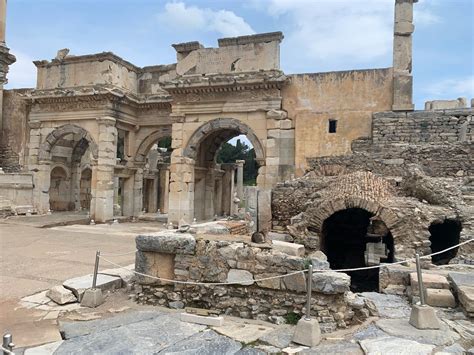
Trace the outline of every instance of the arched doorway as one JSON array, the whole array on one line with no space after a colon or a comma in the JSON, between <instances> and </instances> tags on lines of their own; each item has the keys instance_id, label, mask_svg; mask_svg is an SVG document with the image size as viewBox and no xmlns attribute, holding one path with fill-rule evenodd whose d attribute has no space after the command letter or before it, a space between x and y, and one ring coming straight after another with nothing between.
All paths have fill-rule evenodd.
<instances>
[{"instance_id":1,"label":"arched doorway","mask_svg":"<svg viewBox=\"0 0 474 355\"><path fill-rule=\"evenodd\" d=\"M86 168L81 172L80 185L80 203L81 209L85 209L88 210L90 209L91 199L91 183L92 171L90 168Z\"/></svg>"},{"instance_id":2,"label":"arched doorway","mask_svg":"<svg viewBox=\"0 0 474 355\"><path fill-rule=\"evenodd\" d=\"M224 162L218 159L218 151L234 138L240 136L245 136L246 143L251 150L256 164L262 164L265 158L262 144L249 126L237 120L222 118L206 122L194 132L184 150L184 156L194 161L194 177L192 181L193 215L197 220L208 220L217 215L230 214L237 214L239 207L243 207L243 184L245 159L239 159L233 162L229 161ZM236 200L241 200L240 205Z\"/></svg>"},{"instance_id":3,"label":"arched doorway","mask_svg":"<svg viewBox=\"0 0 474 355\"><path fill-rule=\"evenodd\" d=\"M71 210L75 207L72 205L71 207L70 194L70 180L68 174L64 168L60 166L56 166L51 170L50 177L50 188L49 193L50 201L50 209L53 211L66 211Z\"/></svg>"},{"instance_id":4,"label":"arched doorway","mask_svg":"<svg viewBox=\"0 0 474 355\"><path fill-rule=\"evenodd\" d=\"M448 248L458 244L460 240L460 234L462 229L462 225L460 221L453 219L446 219L443 221L437 221L432 223L429 227L431 247L431 251L434 253ZM450 260L457 255L458 248L455 248L440 254L432 256L432 263L436 265L441 265L448 264Z\"/></svg>"},{"instance_id":5,"label":"arched doorway","mask_svg":"<svg viewBox=\"0 0 474 355\"><path fill-rule=\"evenodd\" d=\"M323 221L321 237L321 249L327 256L331 268L336 270L341 269L356 268L380 264L381 262L392 263L394 258L394 244L392 235L384 222L377 217L372 213L362 208L353 207L344 209L334 213ZM351 289L356 292L371 291L377 291L379 282L379 269L370 269L366 270L347 272L351 277Z\"/></svg>"}]
</instances>

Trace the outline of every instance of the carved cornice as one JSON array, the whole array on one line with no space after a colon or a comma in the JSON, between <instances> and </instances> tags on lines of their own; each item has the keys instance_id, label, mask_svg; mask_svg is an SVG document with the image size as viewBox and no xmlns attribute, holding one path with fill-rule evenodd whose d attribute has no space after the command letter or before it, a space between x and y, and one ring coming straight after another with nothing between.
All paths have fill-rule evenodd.
<instances>
[{"instance_id":1,"label":"carved cornice","mask_svg":"<svg viewBox=\"0 0 474 355\"><path fill-rule=\"evenodd\" d=\"M222 92L231 92L264 89L281 89L288 81L288 77L282 71L276 70L265 71L240 73L201 75L188 75L177 77L176 79L164 83L163 88L171 94L201 93Z\"/></svg>"},{"instance_id":2,"label":"carved cornice","mask_svg":"<svg viewBox=\"0 0 474 355\"><path fill-rule=\"evenodd\" d=\"M9 53L9 48L4 45L5 44L0 44L0 85L4 85L8 82L7 78L7 74L9 70L9 65L13 64L16 60L15 56Z\"/></svg>"}]
</instances>

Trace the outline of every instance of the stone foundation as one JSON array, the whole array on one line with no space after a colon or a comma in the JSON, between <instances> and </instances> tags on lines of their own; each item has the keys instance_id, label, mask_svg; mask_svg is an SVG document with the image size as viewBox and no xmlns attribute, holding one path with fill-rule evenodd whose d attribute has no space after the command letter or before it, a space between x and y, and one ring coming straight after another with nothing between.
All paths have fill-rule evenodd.
<instances>
[{"instance_id":1,"label":"stone foundation","mask_svg":"<svg viewBox=\"0 0 474 355\"><path fill-rule=\"evenodd\" d=\"M172 284L145 277L139 277L135 288L137 301L144 304L161 305L173 308L193 307L216 310L220 313L252 319L268 320L278 323L282 323L293 317L300 317L305 311L307 274L299 274L262 281L255 280L282 275L305 269L310 261L309 257L292 256L275 250L270 244L260 245L254 244L244 238L237 242L212 240L212 238L196 238L192 235L166 231L150 235L136 237L137 246L136 271L153 276L183 281L204 282L235 282L242 281L242 285L219 285L213 286ZM374 309L372 305L368 305L349 291L350 277L342 273L329 271L317 273L313 277L313 290L311 312L320 321L322 332L331 332L367 318Z\"/></svg>"}]
</instances>

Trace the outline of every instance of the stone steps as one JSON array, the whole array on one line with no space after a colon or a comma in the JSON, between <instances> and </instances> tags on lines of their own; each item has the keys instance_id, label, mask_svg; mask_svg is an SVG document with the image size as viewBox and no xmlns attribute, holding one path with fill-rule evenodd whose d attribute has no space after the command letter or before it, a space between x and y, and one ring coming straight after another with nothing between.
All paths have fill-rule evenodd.
<instances>
[{"instance_id":1,"label":"stone steps","mask_svg":"<svg viewBox=\"0 0 474 355\"><path fill-rule=\"evenodd\" d=\"M450 284L447 278L443 275L422 273L423 284L425 288L425 300L428 305L437 307L450 308L454 308L456 305L456 301L450 289ZM416 300L419 296L418 278L417 273L410 273L410 282L412 298Z\"/></svg>"}]
</instances>

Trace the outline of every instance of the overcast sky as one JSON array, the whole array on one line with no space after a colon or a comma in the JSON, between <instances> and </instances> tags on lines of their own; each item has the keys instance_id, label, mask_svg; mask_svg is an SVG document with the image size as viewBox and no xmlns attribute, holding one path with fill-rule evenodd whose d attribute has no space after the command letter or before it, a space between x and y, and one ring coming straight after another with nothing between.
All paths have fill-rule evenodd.
<instances>
[{"instance_id":1,"label":"overcast sky","mask_svg":"<svg viewBox=\"0 0 474 355\"><path fill-rule=\"evenodd\" d=\"M175 63L175 52L170 44L197 40L206 46L217 46L217 38L275 31L283 31L285 38L281 46L281 66L285 73L300 73L387 67L392 65L393 0L189 0L171 1L149 0L9 0L8 5L7 28L7 44L18 60L10 69L8 88L35 87L36 72L32 60L54 58L58 49L67 47L76 55L110 51L139 66ZM417 109L422 109L424 101L438 98L453 99L461 96L474 98L474 0L420 0L415 6L414 60L414 97Z\"/></svg>"}]
</instances>

